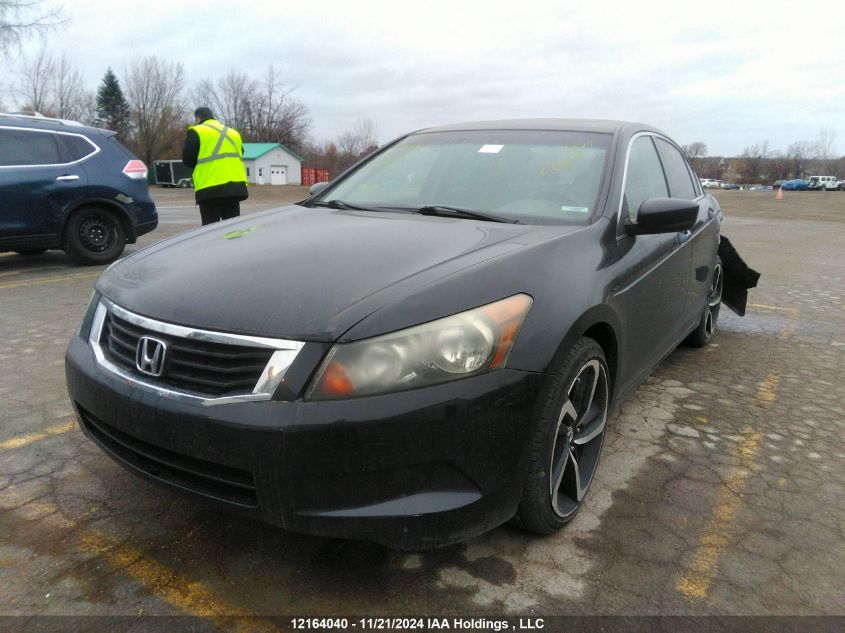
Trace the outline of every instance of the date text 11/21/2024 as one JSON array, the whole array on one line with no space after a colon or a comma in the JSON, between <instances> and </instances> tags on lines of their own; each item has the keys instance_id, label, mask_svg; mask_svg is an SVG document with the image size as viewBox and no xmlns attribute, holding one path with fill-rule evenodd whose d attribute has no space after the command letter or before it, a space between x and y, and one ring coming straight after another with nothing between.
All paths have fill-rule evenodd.
<instances>
[{"instance_id":1,"label":"date text 11/21/2024","mask_svg":"<svg viewBox=\"0 0 845 633\"><path fill-rule=\"evenodd\" d=\"M513 622L507 619L496 619L453 617L363 617L352 620L345 618L317 618L299 617L290 619L291 628L295 630L333 631L344 630L422 630L496 631L517 630L542 630L545 624L543 618L519 618Z\"/></svg>"}]
</instances>

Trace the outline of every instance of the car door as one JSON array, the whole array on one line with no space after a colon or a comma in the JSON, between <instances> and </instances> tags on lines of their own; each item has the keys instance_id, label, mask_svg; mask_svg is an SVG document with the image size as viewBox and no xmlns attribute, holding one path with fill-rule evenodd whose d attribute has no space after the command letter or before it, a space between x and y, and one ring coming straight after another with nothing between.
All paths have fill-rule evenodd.
<instances>
[{"instance_id":1,"label":"car door","mask_svg":"<svg viewBox=\"0 0 845 633\"><path fill-rule=\"evenodd\" d=\"M612 300L623 324L623 339L624 353L620 355L623 365L621 375L635 379L656 363L677 344L682 333L690 270L690 252L681 233L630 235L620 231L617 241L622 274L618 279ZM634 138L629 148L625 174L620 225L627 219L635 222L638 208L646 199L670 197L664 170L651 134L644 134Z\"/></svg>"},{"instance_id":2,"label":"car door","mask_svg":"<svg viewBox=\"0 0 845 633\"><path fill-rule=\"evenodd\" d=\"M662 138L656 136L655 141L659 151L666 175L671 197L695 201L699 203L699 212L695 224L691 230L681 234L681 239L687 241L691 259L691 273L685 308L683 330L688 330L699 321L710 289L719 241L719 223L717 206L712 197L704 195L699 188L695 186L693 173L681 151L673 144Z\"/></svg>"},{"instance_id":3,"label":"car door","mask_svg":"<svg viewBox=\"0 0 845 633\"><path fill-rule=\"evenodd\" d=\"M7 127L0 127L0 237L9 238L55 234L63 210L83 197L87 181L87 176L82 166L74 161L65 143L60 140L58 135L49 131Z\"/></svg>"}]
</instances>

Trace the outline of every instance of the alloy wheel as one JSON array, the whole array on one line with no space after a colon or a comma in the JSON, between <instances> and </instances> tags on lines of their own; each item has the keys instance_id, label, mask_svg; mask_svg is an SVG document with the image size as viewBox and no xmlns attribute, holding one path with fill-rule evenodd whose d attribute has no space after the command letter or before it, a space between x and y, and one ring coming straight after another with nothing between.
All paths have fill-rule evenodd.
<instances>
[{"instance_id":1,"label":"alloy wheel","mask_svg":"<svg viewBox=\"0 0 845 633\"><path fill-rule=\"evenodd\" d=\"M561 409L557 423L550 468L550 485L549 489L552 508L558 517L567 518L575 512L587 491L596 469L603 442L608 410L608 386L607 373L603 363L594 358L583 364L568 390L567 398Z\"/></svg>"},{"instance_id":2,"label":"alloy wheel","mask_svg":"<svg viewBox=\"0 0 845 633\"><path fill-rule=\"evenodd\" d=\"M708 303L707 312L705 316L705 333L708 338L712 336L715 330L715 323L720 306L724 282L721 262L717 262L714 268L713 277L708 294Z\"/></svg>"}]
</instances>

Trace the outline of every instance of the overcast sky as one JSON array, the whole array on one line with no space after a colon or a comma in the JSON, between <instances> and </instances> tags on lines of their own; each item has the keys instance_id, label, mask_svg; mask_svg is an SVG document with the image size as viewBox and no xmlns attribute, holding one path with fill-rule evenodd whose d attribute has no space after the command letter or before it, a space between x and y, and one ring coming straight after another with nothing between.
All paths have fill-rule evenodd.
<instances>
[{"instance_id":1,"label":"overcast sky","mask_svg":"<svg viewBox=\"0 0 845 633\"><path fill-rule=\"evenodd\" d=\"M845 153L845 17L841 2L721 1L626 2L547 0L386 2L309 0L200 1L115 2L111 0L64 0L70 23L47 40L50 50L67 55L94 88L110 64L120 77L127 63L152 53L183 63L189 82L222 76L232 68L259 76L271 62L310 110L316 139L335 138L364 116L376 121L380 142L414 129L459 121L524 117L593 117L643 121L659 127L680 143L704 141L711 155L734 155L753 143L768 139L773 149L785 149L792 141L816 138L822 126L836 130L836 152Z\"/></svg>"}]
</instances>

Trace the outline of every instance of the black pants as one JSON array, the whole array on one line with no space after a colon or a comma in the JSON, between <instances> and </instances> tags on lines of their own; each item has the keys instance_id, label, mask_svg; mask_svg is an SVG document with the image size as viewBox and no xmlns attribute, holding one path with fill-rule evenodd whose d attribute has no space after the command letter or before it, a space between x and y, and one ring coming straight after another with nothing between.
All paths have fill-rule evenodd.
<instances>
[{"instance_id":1,"label":"black pants","mask_svg":"<svg viewBox=\"0 0 845 633\"><path fill-rule=\"evenodd\" d=\"M200 212L203 226L222 220L240 216L240 200L236 197L224 197L222 198L212 198L199 203Z\"/></svg>"}]
</instances>

